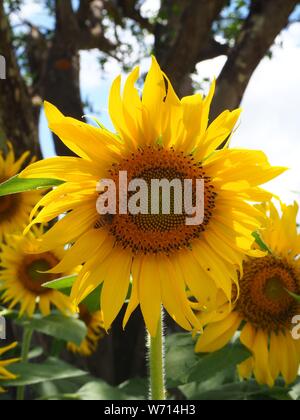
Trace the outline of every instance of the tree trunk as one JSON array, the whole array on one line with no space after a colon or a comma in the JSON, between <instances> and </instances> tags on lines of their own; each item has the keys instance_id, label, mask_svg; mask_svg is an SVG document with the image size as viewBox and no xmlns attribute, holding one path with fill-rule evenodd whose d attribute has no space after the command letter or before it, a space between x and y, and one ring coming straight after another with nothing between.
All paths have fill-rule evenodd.
<instances>
[{"instance_id":1,"label":"tree trunk","mask_svg":"<svg viewBox=\"0 0 300 420\"><path fill-rule=\"evenodd\" d=\"M37 119L38 109L34 109L29 92L20 72L13 44L11 29L4 11L3 1L0 4L0 27L1 53L5 57L6 63L6 80L0 80L0 120L2 143L7 140L11 141L14 146L16 155L20 156L24 151L28 150L38 157L42 156L39 144Z\"/></svg>"},{"instance_id":2,"label":"tree trunk","mask_svg":"<svg viewBox=\"0 0 300 420\"><path fill-rule=\"evenodd\" d=\"M70 46L63 44L62 40L59 36L53 43L50 49L46 65L45 79L43 87L44 91L43 98L57 107L63 114L79 119L83 119L84 111L80 93L80 60L79 53ZM54 135L56 153L59 155L69 156L73 153Z\"/></svg>"}]
</instances>

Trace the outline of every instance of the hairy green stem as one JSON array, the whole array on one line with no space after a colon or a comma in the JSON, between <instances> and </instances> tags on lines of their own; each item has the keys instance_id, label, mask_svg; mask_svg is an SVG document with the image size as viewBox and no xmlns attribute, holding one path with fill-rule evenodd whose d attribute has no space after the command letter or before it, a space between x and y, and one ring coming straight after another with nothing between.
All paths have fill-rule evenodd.
<instances>
[{"instance_id":1,"label":"hairy green stem","mask_svg":"<svg viewBox=\"0 0 300 420\"><path fill-rule=\"evenodd\" d=\"M163 323L163 317L162 314L158 325L156 337L151 337L148 332L149 338L149 354L150 376L150 396L151 400L166 400L165 381L164 351Z\"/></svg>"},{"instance_id":2,"label":"hairy green stem","mask_svg":"<svg viewBox=\"0 0 300 420\"><path fill-rule=\"evenodd\" d=\"M28 361L28 357L30 349L33 332L33 330L29 327L25 327L24 329L22 346L22 350L21 359L22 363L26 363ZM19 386L17 390L17 400L22 402L25 398L25 386Z\"/></svg>"}]
</instances>

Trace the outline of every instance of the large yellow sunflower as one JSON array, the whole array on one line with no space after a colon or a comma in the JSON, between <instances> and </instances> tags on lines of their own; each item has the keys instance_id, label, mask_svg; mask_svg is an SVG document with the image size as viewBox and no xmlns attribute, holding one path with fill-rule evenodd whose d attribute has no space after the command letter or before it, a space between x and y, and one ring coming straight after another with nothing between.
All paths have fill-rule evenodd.
<instances>
[{"instance_id":1,"label":"large yellow sunflower","mask_svg":"<svg viewBox=\"0 0 300 420\"><path fill-rule=\"evenodd\" d=\"M27 224L28 224L30 212L40 198L40 193L36 192L27 192L25 193L0 197L0 241L2 241L4 234L14 233L24 229ZM0 151L0 183L2 183L19 173L23 165L29 155L29 151L23 154L20 159L16 160L12 146L9 142L8 145L8 152L6 157L4 156L2 151Z\"/></svg>"},{"instance_id":2,"label":"large yellow sunflower","mask_svg":"<svg viewBox=\"0 0 300 420\"><path fill-rule=\"evenodd\" d=\"M104 325L103 320L103 315L101 311L98 311L91 313L85 305L81 304L79 306L79 319L83 321L87 328L87 334L83 342L78 347L75 343L69 342L68 345L68 350L73 353L81 355L87 357L91 356L96 350L99 342L105 335Z\"/></svg>"},{"instance_id":3,"label":"large yellow sunflower","mask_svg":"<svg viewBox=\"0 0 300 420\"><path fill-rule=\"evenodd\" d=\"M1 357L7 352L13 349L17 346L17 342L5 347L0 347L0 381L7 380L12 380L16 379L16 376L7 370L7 367L19 361L20 360L16 358L4 360L1 360ZM4 388L0 387L0 393L4 393Z\"/></svg>"},{"instance_id":4,"label":"large yellow sunflower","mask_svg":"<svg viewBox=\"0 0 300 420\"><path fill-rule=\"evenodd\" d=\"M103 283L101 299L105 328L109 328L125 301L132 275L132 291L124 321L124 326L133 311L140 305L149 333L155 337L162 304L178 324L189 330L198 323L185 293L187 287L205 304L212 304L217 288L221 288L231 297L232 283L237 282L236 267L241 264L244 253L249 251L253 242L252 232L260 226L261 214L248 203L271 198L259 186L283 172L282 168L272 168L263 152L244 150L215 150L231 135L241 111L225 112L209 125L209 111L215 88L214 83L207 97L196 95L179 99L155 59L145 82L141 99L135 84L140 75L138 67L129 75L121 96L121 77L117 78L112 86L108 108L117 133L112 133L103 128L97 128L63 115L53 106L46 102L45 107L50 127L78 157L59 157L32 164L20 175L24 178L56 178L67 182L46 196L39 204L43 208L32 223L48 221L67 211L67 215L40 239L40 248L44 252L67 243L74 243L54 272L69 270L78 263L86 263L72 289L72 299L77 305L100 284ZM95 188L100 179L114 179L118 190L119 174L127 170L128 182L140 177L149 184L152 179L204 180L205 190L204 224L187 227L184 215L172 214L118 214L111 217L100 217L96 210L96 202L99 196Z\"/></svg>"},{"instance_id":5,"label":"large yellow sunflower","mask_svg":"<svg viewBox=\"0 0 300 420\"><path fill-rule=\"evenodd\" d=\"M34 240L41 235L44 227L34 228L25 237L21 234L17 235L11 235L6 237L6 244L2 244L2 249L0 255L0 264L1 268L0 275L0 292L2 292L1 298L4 303L8 305L10 309L19 304L19 313L22 317L25 313L31 317L38 305L42 314L46 316L50 314L52 304L58 308L61 312L65 313L72 311L73 305L68 297L57 291L42 287L42 284L55 279L56 275L43 273L57 265L63 257L65 252L63 248L57 248L55 251L32 254L36 251ZM62 271L61 276L71 274Z\"/></svg>"},{"instance_id":6,"label":"large yellow sunflower","mask_svg":"<svg viewBox=\"0 0 300 420\"><path fill-rule=\"evenodd\" d=\"M252 353L254 355L238 367L242 378L249 378L253 373L259 383L273 386L277 377L281 374L287 384L293 383L297 376L300 364L300 341L293 338L292 333L294 317L300 315L300 305L290 293L300 295L300 236L297 232L296 220L298 209L298 205L282 206L283 213L281 218L273 204L270 204L268 212L269 218L265 229L260 232L264 241L270 249L271 253L263 258L257 259L249 257L244 263L240 281L240 294L238 300L232 307L224 295L220 300L220 307L212 313L200 314L199 319L203 325L208 325L196 345L196 352L210 352L218 350L227 344L242 325L240 340Z\"/></svg>"}]
</instances>

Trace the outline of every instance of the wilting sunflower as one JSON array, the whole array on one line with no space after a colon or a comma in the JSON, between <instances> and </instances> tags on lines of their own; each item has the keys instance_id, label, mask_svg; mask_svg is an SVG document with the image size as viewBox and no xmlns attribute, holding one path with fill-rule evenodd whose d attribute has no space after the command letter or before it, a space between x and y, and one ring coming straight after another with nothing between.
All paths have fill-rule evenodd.
<instances>
[{"instance_id":1,"label":"wilting sunflower","mask_svg":"<svg viewBox=\"0 0 300 420\"><path fill-rule=\"evenodd\" d=\"M105 335L104 325L103 320L103 316L101 311L97 311L93 313L90 312L88 308L85 305L81 304L79 306L79 319L84 322L87 328L87 333L86 337L79 347L72 342L68 343L68 350L76 354L76 353L81 355L87 357L91 356L96 350L99 342Z\"/></svg>"},{"instance_id":2,"label":"wilting sunflower","mask_svg":"<svg viewBox=\"0 0 300 420\"><path fill-rule=\"evenodd\" d=\"M291 294L300 295L300 236L297 232L296 220L298 209L298 205L282 206L283 213L281 218L274 205L270 204L268 221L265 230L261 230L261 236L272 252L260 259L249 258L245 261L240 281L240 296L232 308L225 297L220 302L220 307L214 313L198 315L202 324L208 324L203 334L199 339L196 346L196 352L210 352L218 350L227 344L242 325L242 330L240 338L241 342L252 352L253 356L239 366L239 371L242 378L249 378L253 373L259 383L273 386L277 377L281 374L288 385L296 379L300 363L300 341L292 338L293 318L300 314L300 305Z\"/></svg>"},{"instance_id":3,"label":"wilting sunflower","mask_svg":"<svg viewBox=\"0 0 300 420\"><path fill-rule=\"evenodd\" d=\"M56 278L54 274L43 274L48 270L56 266L60 262L63 257L65 252L63 248L57 248L55 251L32 254L36 251L34 240L43 233L43 227L35 227L24 238L23 234L6 236L6 244L2 244L2 249L0 255L0 264L1 268L0 275L0 292L2 292L1 299L11 309L19 304L19 313L22 317L25 313L30 317L33 315L37 305L38 305L42 315L46 316L50 314L52 305L58 308L61 312L66 313L72 310L73 307L70 298L57 291L42 287L43 284ZM62 272L60 276L71 274Z\"/></svg>"},{"instance_id":4,"label":"wilting sunflower","mask_svg":"<svg viewBox=\"0 0 300 420\"><path fill-rule=\"evenodd\" d=\"M16 358L4 360L1 360L2 356L9 351L13 349L17 346L17 342L5 347L0 347L0 382L4 380L12 380L16 379L16 376L7 370L7 367L19 361L20 360ZM0 393L4 393L4 388L0 387Z\"/></svg>"},{"instance_id":5,"label":"wilting sunflower","mask_svg":"<svg viewBox=\"0 0 300 420\"><path fill-rule=\"evenodd\" d=\"M68 270L78 263L86 263L72 289L72 299L77 305L102 282L101 307L103 311L105 329L109 328L125 301L132 275L132 293L124 320L124 326L133 311L140 305L149 333L155 337L162 304L179 325L189 330L197 321L186 295L186 285L205 305L213 302L218 287L231 297L232 283L237 282L236 267L241 264L244 253L249 251L253 242L252 232L261 224L261 214L248 203L271 198L258 186L283 173L283 168L272 168L263 152L244 150L216 150L220 144L230 137L241 111L226 111L208 126L209 111L215 88L214 82L207 98L197 95L178 99L170 83L154 59L146 80L141 99L135 84L140 75L138 67L129 75L121 96L121 77L117 78L112 86L108 108L117 133L112 133L103 128L97 128L63 115L53 106L46 102L45 108L50 127L78 157L60 157L38 162L28 167L21 176L25 178L50 177L67 182L45 197L39 204L43 208L32 223L49 221L61 213L68 212L40 241L40 249L46 251L67 243L74 243L65 258L53 272ZM152 179L183 180L204 180L205 197L204 222L196 226L186 226L186 215L173 212L169 214L119 214L103 217L96 212L96 202L99 197L95 187L102 178L115 181L117 197L125 191L119 191L120 172L127 171L128 180L143 179L149 187Z\"/></svg>"},{"instance_id":6,"label":"wilting sunflower","mask_svg":"<svg viewBox=\"0 0 300 420\"><path fill-rule=\"evenodd\" d=\"M10 195L0 198L0 242L3 238L3 235L16 232L24 229L24 228L28 223L30 213L40 198L40 194L36 192L27 192L22 194ZM19 173L24 163L29 156L29 152L24 153L18 160L15 160L14 151L11 144L8 142L8 152L6 157L4 156L2 151L0 151L0 184L6 181L18 173Z\"/></svg>"}]
</instances>

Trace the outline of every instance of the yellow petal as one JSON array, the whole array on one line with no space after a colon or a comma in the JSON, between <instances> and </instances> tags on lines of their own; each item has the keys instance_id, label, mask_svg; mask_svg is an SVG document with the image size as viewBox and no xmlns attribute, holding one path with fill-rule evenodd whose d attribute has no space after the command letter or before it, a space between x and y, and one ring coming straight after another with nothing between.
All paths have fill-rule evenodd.
<instances>
[{"instance_id":1,"label":"yellow petal","mask_svg":"<svg viewBox=\"0 0 300 420\"><path fill-rule=\"evenodd\" d=\"M261 384L267 385L270 387L274 387L274 380L271 375L269 362L268 339L268 334L262 330L258 330L255 338L253 346L254 360L254 374L258 383Z\"/></svg>"},{"instance_id":2,"label":"yellow petal","mask_svg":"<svg viewBox=\"0 0 300 420\"><path fill-rule=\"evenodd\" d=\"M109 102L109 110L110 116L114 126L118 133L130 148L134 145L134 139L135 131L131 132L127 121L124 114L124 109L123 101L121 95L121 75L115 79L112 85L110 93ZM130 82L127 82L126 93L126 99L128 95L128 84L132 81L132 77L135 77L136 73L136 69L129 77Z\"/></svg>"},{"instance_id":3,"label":"yellow petal","mask_svg":"<svg viewBox=\"0 0 300 420\"><path fill-rule=\"evenodd\" d=\"M142 261L142 257L135 257L133 261L132 268L132 289L130 298L125 315L123 321L123 328L125 328L131 315L139 305L139 283Z\"/></svg>"},{"instance_id":4,"label":"yellow petal","mask_svg":"<svg viewBox=\"0 0 300 420\"><path fill-rule=\"evenodd\" d=\"M254 342L255 342L256 332L255 328L249 323L246 323L241 333L240 339L241 343L251 351L253 350Z\"/></svg>"},{"instance_id":5,"label":"yellow petal","mask_svg":"<svg viewBox=\"0 0 300 420\"><path fill-rule=\"evenodd\" d=\"M161 315L161 289L160 280L159 276L153 275L158 271L159 262L156 256L145 256L142 262L139 281L139 297L141 309L147 328L151 336L154 337L156 336L158 325Z\"/></svg>"},{"instance_id":6,"label":"yellow petal","mask_svg":"<svg viewBox=\"0 0 300 420\"><path fill-rule=\"evenodd\" d=\"M158 274L160 277L162 298L163 304L170 316L183 328L191 331L193 323L193 313L189 305L187 297L185 294L185 287L183 283L183 280L180 275L178 277L176 271L168 257L162 257L159 265Z\"/></svg>"},{"instance_id":7,"label":"yellow petal","mask_svg":"<svg viewBox=\"0 0 300 420\"><path fill-rule=\"evenodd\" d=\"M282 351L280 343L280 339L279 341L278 336L276 333L272 332L270 339L270 352L269 356L270 364L270 368L271 374L274 380L275 381L279 375L280 372L280 368L282 364L280 358L281 360L282 355Z\"/></svg>"},{"instance_id":8,"label":"yellow petal","mask_svg":"<svg viewBox=\"0 0 300 420\"><path fill-rule=\"evenodd\" d=\"M83 267L79 274L77 279L73 285L71 293L71 299L76 307L94 290L103 282L107 271L107 266L110 261L107 257L111 254L114 248L114 239L108 236L94 257L90 259Z\"/></svg>"},{"instance_id":9,"label":"yellow petal","mask_svg":"<svg viewBox=\"0 0 300 420\"><path fill-rule=\"evenodd\" d=\"M43 178L58 179L64 181L83 181L91 179L101 180L97 166L89 162L75 157L57 157L55 158L51 158L34 163L27 167L20 175L21 178Z\"/></svg>"},{"instance_id":10,"label":"yellow petal","mask_svg":"<svg viewBox=\"0 0 300 420\"><path fill-rule=\"evenodd\" d=\"M18 343L16 342L13 343L7 346L3 347L0 348L0 356L1 356L7 352L17 347Z\"/></svg>"},{"instance_id":11,"label":"yellow petal","mask_svg":"<svg viewBox=\"0 0 300 420\"><path fill-rule=\"evenodd\" d=\"M292 338L289 331L287 334L280 333L278 337L279 338L281 358L282 359L281 366L281 372L286 383L289 384L293 383L296 379L298 374L299 366L299 356L296 349L294 340Z\"/></svg>"},{"instance_id":12,"label":"yellow petal","mask_svg":"<svg viewBox=\"0 0 300 420\"><path fill-rule=\"evenodd\" d=\"M108 235L106 231L99 229L92 229L87 232L82 236L78 240L69 250L67 250L63 258L60 262L56 267L49 271L49 273L55 273L57 274L71 271L77 266L82 264L86 262L94 256L102 246Z\"/></svg>"},{"instance_id":13,"label":"yellow petal","mask_svg":"<svg viewBox=\"0 0 300 420\"><path fill-rule=\"evenodd\" d=\"M219 322L208 325L204 331L203 335L199 338L194 351L204 353L214 352L219 350L229 343L238 329L241 323L241 320L239 316L236 312L232 312L228 317L223 320Z\"/></svg>"},{"instance_id":14,"label":"yellow petal","mask_svg":"<svg viewBox=\"0 0 300 420\"><path fill-rule=\"evenodd\" d=\"M194 297L195 297L202 307L204 307L212 309L216 304L216 299L218 290L214 281L202 268L195 258L191 251L181 251L176 257L178 268L181 272L186 284Z\"/></svg>"},{"instance_id":15,"label":"yellow petal","mask_svg":"<svg viewBox=\"0 0 300 420\"><path fill-rule=\"evenodd\" d=\"M63 116L54 106L46 102L45 105L45 110L49 125L49 128L62 140L65 145L77 155L84 159L102 164L105 162L110 162L114 159L120 145L120 144L116 137L111 133L104 129L91 126L81 121L68 117Z\"/></svg>"},{"instance_id":16,"label":"yellow petal","mask_svg":"<svg viewBox=\"0 0 300 420\"><path fill-rule=\"evenodd\" d=\"M104 263L107 267L104 279L103 287L101 295L101 308L103 312L103 317L105 329L108 330L124 304L126 299L129 287L131 267L132 265L132 256L127 252L122 250L120 251L115 251Z\"/></svg>"},{"instance_id":17,"label":"yellow petal","mask_svg":"<svg viewBox=\"0 0 300 420\"><path fill-rule=\"evenodd\" d=\"M238 366L238 370L239 374L242 379L250 379L251 376L253 371L254 362L252 357L250 357Z\"/></svg>"},{"instance_id":18,"label":"yellow petal","mask_svg":"<svg viewBox=\"0 0 300 420\"><path fill-rule=\"evenodd\" d=\"M72 242L78 238L84 233L92 228L96 222L98 217L96 210L93 205L83 205L83 206L67 214L64 218L60 220L48 231L41 238L36 241L38 245L37 253L44 252L58 248L58 247ZM63 235L60 233L63 232Z\"/></svg>"},{"instance_id":19,"label":"yellow petal","mask_svg":"<svg viewBox=\"0 0 300 420\"><path fill-rule=\"evenodd\" d=\"M159 65L155 57L152 57L152 64L149 72L146 78L144 86L142 98L142 102L147 111L147 114L150 121L149 130L152 125L150 136L150 139L152 136L152 141L156 141L160 137L162 129L162 109L164 101L166 97L166 87L164 77Z\"/></svg>"}]
</instances>

